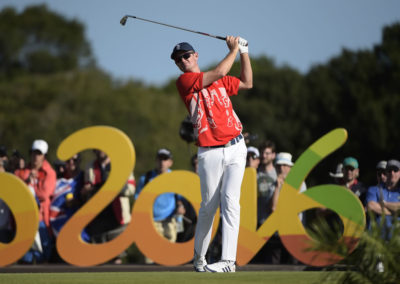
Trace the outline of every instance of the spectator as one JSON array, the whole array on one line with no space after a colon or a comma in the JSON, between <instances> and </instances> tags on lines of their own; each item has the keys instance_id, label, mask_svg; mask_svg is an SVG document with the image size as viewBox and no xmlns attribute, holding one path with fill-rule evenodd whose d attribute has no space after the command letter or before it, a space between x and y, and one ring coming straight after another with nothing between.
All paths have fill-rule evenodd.
<instances>
[{"instance_id":1,"label":"spectator","mask_svg":"<svg viewBox=\"0 0 400 284\"><path fill-rule=\"evenodd\" d=\"M46 155L48 151L48 145L46 141L42 140L35 140L32 145L30 152L31 154L31 158L26 170L17 171L14 173L27 183L27 185L33 189L40 202L40 220L45 222L44 223L51 233L49 212L50 208L50 201L54 193L56 182L56 174L54 170L46 159Z\"/></svg>"},{"instance_id":2,"label":"spectator","mask_svg":"<svg viewBox=\"0 0 400 284\"><path fill-rule=\"evenodd\" d=\"M5 163L6 162L2 159L0 159L0 174L2 172L6 172Z\"/></svg>"},{"instance_id":3,"label":"spectator","mask_svg":"<svg viewBox=\"0 0 400 284\"><path fill-rule=\"evenodd\" d=\"M276 155L275 150L275 143L271 141L266 141L261 145L260 152L261 156L260 158L260 162L257 174L257 191L258 189L257 206L258 226L264 223L264 222L268 217L271 213L271 204L270 204L273 193L275 189L275 184L277 177L276 170L273 163L275 159Z\"/></svg>"},{"instance_id":4,"label":"spectator","mask_svg":"<svg viewBox=\"0 0 400 284\"><path fill-rule=\"evenodd\" d=\"M131 209L130 198L135 194L136 185L133 173L131 173L125 185L121 190L119 195L86 227L87 231L93 243L102 243L107 242L117 237L124 230L131 220ZM83 202L88 200L103 186L107 179L111 169L111 161L105 152L98 150L94 150L95 157L94 161L90 162L85 171L84 176L84 185L81 191L81 197ZM113 260L115 264L121 264L125 253L124 253Z\"/></svg>"},{"instance_id":5,"label":"spectator","mask_svg":"<svg viewBox=\"0 0 400 284\"><path fill-rule=\"evenodd\" d=\"M387 179L385 183L381 183L376 186L369 187L366 199L367 203L367 208L370 212L374 213L376 217L376 221L379 223L382 215L385 215L383 227L383 233L382 237L386 240L391 239L391 231L390 233L394 219L393 219L395 215L400 222L400 216L398 215L400 208L400 161L393 159L387 162L386 169Z\"/></svg>"},{"instance_id":6,"label":"spectator","mask_svg":"<svg viewBox=\"0 0 400 284\"><path fill-rule=\"evenodd\" d=\"M80 191L83 185L83 180L84 172L81 170L80 165L81 159L80 154L76 154L64 163L64 171L62 176L57 179L56 187L50 209L50 222L54 236L57 237L61 229L74 213L79 209L82 204L80 196ZM82 239L87 242L91 240L85 230L82 233Z\"/></svg>"},{"instance_id":7,"label":"spectator","mask_svg":"<svg viewBox=\"0 0 400 284\"><path fill-rule=\"evenodd\" d=\"M37 200L39 208L39 227L38 234L36 235L34 244L30 250L22 257L21 261L24 263L30 263L45 262L49 260L53 252L54 244L54 240L50 224L50 202L55 190L56 180L56 173L47 160L46 155L48 151L48 145L46 141L40 139L38 140L34 140L30 151L30 161L25 169L17 169L14 173L24 181L25 181Z\"/></svg>"},{"instance_id":8,"label":"spectator","mask_svg":"<svg viewBox=\"0 0 400 284\"><path fill-rule=\"evenodd\" d=\"M26 168L26 164L25 159L20 153L18 150L14 150L10 158L9 165L8 169L6 170L17 175L18 176L23 176L24 174L23 172L29 170Z\"/></svg>"},{"instance_id":9,"label":"spectator","mask_svg":"<svg viewBox=\"0 0 400 284\"><path fill-rule=\"evenodd\" d=\"M7 243L11 242L15 235L15 231L13 225L13 217L11 212L9 208L5 202L1 199L0 200L0 242L3 243ZM0 164L2 163L0 160ZM1 173L1 169L0 167L0 171Z\"/></svg>"},{"instance_id":10,"label":"spectator","mask_svg":"<svg viewBox=\"0 0 400 284\"><path fill-rule=\"evenodd\" d=\"M246 167L251 167L257 170L260 163L260 154L258 149L252 146L249 146L247 149Z\"/></svg>"},{"instance_id":11,"label":"spectator","mask_svg":"<svg viewBox=\"0 0 400 284\"><path fill-rule=\"evenodd\" d=\"M387 176L386 171L387 161L382 161L378 162L378 163L376 167L377 181L378 186L380 184L385 184L387 180Z\"/></svg>"},{"instance_id":12,"label":"spectator","mask_svg":"<svg viewBox=\"0 0 400 284\"><path fill-rule=\"evenodd\" d=\"M184 198L181 199L181 200L185 209L185 212L183 216L183 230L182 232L178 232L177 237L177 242L185 242L193 238L196 224L197 220L197 216L195 211L193 207L190 203L189 201ZM198 174L198 159L197 154L194 154L191 158L191 163L192 171L197 174Z\"/></svg>"},{"instance_id":13,"label":"spectator","mask_svg":"<svg viewBox=\"0 0 400 284\"><path fill-rule=\"evenodd\" d=\"M13 217L11 212L9 208L5 202L1 199L0 200L0 242L4 243L8 243L11 242L15 235L15 231L13 227ZM6 171L4 166L4 162L1 158L0 161L0 173L4 173Z\"/></svg>"},{"instance_id":14,"label":"spectator","mask_svg":"<svg viewBox=\"0 0 400 284\"><path fill-rule=\"evenodd\" d=\"M272 200L271 206L271 210L274 211L276 210L277 202L278 202L279 194L284 182L292 167L294 165L292 161L292 156L290 153L282 152L278 154L276 160L276 167L278 175L277 178L276 185ZM303 182L300 188L300 192L304 192L307 188L305 182Z\"/></svg>"},{"instance_id":15,"label":"spectator","mask_svg":"<svg viewBox=\"0 0 400 284\"><path fill-rule=\"evenodd\" d=\"M66 170L66 163L64 161L56 160L53 164L53 166L56 172L57 179L63 178Z\"/></svg>"},{"instance_id":16,"label":"spectator","mask_svg":"<svg viewBox=\"0 0 400 284\"><path fill-rule=\"evenodd\" d=\"M293 165L292 159L292 155L290 153L282 152L277 154L275 162L278 176L275 185L275 190L272 199L271 206L271 210L273 213L276 209L280 192L285 180L291 169ZM290 254L283 245L278 235L276 234L271 237L271 241L270 262L274 264L291 264L296 262L294 258ZM305 182L303 182L300 188L300 192L304 192L307 188ZM302 213L300 213L299 218L304 222Z\"/></svg>"},{"instance_id":17,"label":"spectator","mask_svg":"<svg viewBox=\"0 0 400 284\"><path fill-rule=\"evenodd\" d=\"M366 189L364 186L358 179L360 173L359 168L359 164L357 160L353 157L348 157L343 160L343 178L344 186L350 190L355 194L356 194L365 207L365 203Z\"/></svg>"},{"instance_id":18,"label":"spectator","mask_svg":"<svg viewBox=\"0 0 400 284\"><path fill-rule=\"evenodd\" d=\"M176 242L177 238L177 225L175 215L185 215L185 209L181 197L173 193L165 193L158 196L155 201L153 207L154 226L157 232L162 236L172 242ZM139 195L147 183L159 175L170 172L173 164L173 157L170 151L167 149L162 148L157 151L156 156L156 167L140 177L138 186L135 198L137 199ZM154 262L146 257L145 262L149 264Z\"/></svg>"},{"instance_id":19,"label":"spectator","mask_svg":"<svg viewBox=\"0 0 400 284\"><path fill-rule=\"evenodd\" d=\"M341 163L339 163L336 168L336 170L333 174L333 172L329 172L329 176L333 178L335 183L335 184L342 185L344 183L343 180L343 164Z\"/></svg>"},{"instance_id":20,"label":"spectator","mask_svg":"<svg viewBox=\"0 0 400 284\"><path fill-rule=\"evenodd\" d=\"M2 166L5 170L8 168L8 162L9 162L8 160L7 149L4 145L0 146L0 162Z\"/></svg>"}]
</instances>

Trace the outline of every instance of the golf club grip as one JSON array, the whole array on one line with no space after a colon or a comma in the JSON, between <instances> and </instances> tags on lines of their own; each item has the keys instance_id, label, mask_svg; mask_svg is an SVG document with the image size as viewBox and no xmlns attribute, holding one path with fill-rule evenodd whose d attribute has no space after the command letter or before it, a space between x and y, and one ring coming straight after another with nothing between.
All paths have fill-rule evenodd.
<instances>
[{"instance_id":1,"label":"golf club grip","mask_svg":"<svg viewBox=\"0 0 400 284\"><path fill-rule=\"evenodd\" d=\"M225 42L226 38L227 37L216 36L215 36L217 39L224 40Z\"/></svg>"}]
</instances>

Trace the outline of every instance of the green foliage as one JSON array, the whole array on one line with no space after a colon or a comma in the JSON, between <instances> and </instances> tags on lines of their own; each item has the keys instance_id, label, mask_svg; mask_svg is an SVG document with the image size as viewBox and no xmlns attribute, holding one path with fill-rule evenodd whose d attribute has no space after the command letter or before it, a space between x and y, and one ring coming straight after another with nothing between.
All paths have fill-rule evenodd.
<instances>
[{"instance_id":1,"label":"green foliage","mask_svg":"<svg viewBox=\"0 0 400 284\"><path fill-rule=\"evenodd\" d=\"M179 127L187 112L177 93L174 79L162 87L151 87L136 81L119 81L112 78L94 65L90 45L84 35L84 26L76 20L70 20L49 10L44 6L31 6L19 14L12 8L5 8L0 13L0 143L11 149L16 148L26 154L33 139L42 138L48 141L50 146L49 159L54 162L56 149L60 142L75 131L89 126L100 125L109 125L120 129L128 135L134 143L137 155L135 177L154 167L154 154L159 147L169 147L174 155L174 169L190 169L190 156L197 150L193 144L188 144L179 137ZM394 24L383 29L382 42L371 50L355 51L345 50L325 64L313 67L307 74L302 74L289 66L278 66L270 58L263 56L252 58L254 78L254 88L231 98L246 131L258 135L258 140L252 141L251 145L258 146L265 138L276 141L278 151L292 152L295 160L311 143L335 127L345 127L349 133L349 138L344 146L318 165L306 180L308 185L326 183L328 174L344 156L351 155L358 158L361 166L361 180L367 183L375 183L375 165L378 160L400 157L398 149L400 117L398 113L400 105L400 24ZM238 75L241 67L236 62L230 75Z\"/></svg>"},{"instance_id":2,"label":"green foliage","mask_svg":"<svg viewBox=\"0 0 400 284\"><path fill-rule=\"evenodd\" d=\"M80 67L87 66L93 64L90 45L85 38L83 25L75 20L67 20L62 16L48 10L45 5L28 7L21 14L17 14L13 8L6 8L1 11L0 16L0 55L0 76L13 76L23 73L32 73L49 74L55 72L70 70Z\"/></svg>"},{"instance_id":3,"label":"green foliage","mask_svg":"<svg viewBox=\"0 0 400 284\"><path fill-rule=\"evenodd\" d=\"M400 269L399 265L400 257L400 223L396 217L390 232L393 237L386 241L382 236L384 231L384 214L381 219L381 222L377 223L372 213L370 216L371 224L371 228L363 233L359 241L357 248L350 254L344 242L340 237L342 233L337 227L328 225L324 219L319 219L308 232L313 239L317 241L312 250L330 252L344 257L350 255L342 261L340 266L335 266L324 269L328 272L323 276L322 284L326 281L334 283L344 283L359 284L372 283L392 284L399 283L400 275ZM334 270L344 270L344 273L331 275ZM378 269L381 264L383 268L383 272Z\"/></svg>"}]
</instances>

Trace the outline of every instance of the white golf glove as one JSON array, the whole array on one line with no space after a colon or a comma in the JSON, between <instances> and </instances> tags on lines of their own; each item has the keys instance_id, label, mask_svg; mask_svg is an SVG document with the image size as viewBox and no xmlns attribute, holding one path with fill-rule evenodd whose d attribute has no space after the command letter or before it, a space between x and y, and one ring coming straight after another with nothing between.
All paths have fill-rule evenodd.
<instances>
[{"instance_id":1,"label":"white golf glove","mask_svg":"<svg viewBox=\"0 0 400 284\"><path fill-rule=\"evenodd\" d=\"M244 53L248 53L248 44L247 40L243 39L244 38L239 38L239 50L240 54Z\"/></svg>"}]
</instances>

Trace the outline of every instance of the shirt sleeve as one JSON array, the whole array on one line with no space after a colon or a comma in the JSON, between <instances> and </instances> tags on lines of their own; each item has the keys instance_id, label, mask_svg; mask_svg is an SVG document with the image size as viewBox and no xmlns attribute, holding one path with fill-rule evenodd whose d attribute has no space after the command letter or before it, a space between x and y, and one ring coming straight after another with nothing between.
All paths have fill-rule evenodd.
<instances>
[{"instance_id":1,"label":"shirt sleeve","mask_svg":"<svg viewBox=\"0 0 400 284\"><path fill-rule=\"evenodd\" d=\"M228 96L237 95L239 90L240 79L236 77L230 76L225 76L221 79L224 85L227 92Z\"/></svg>"},{"instance_id":2,"label":"shirt sleeve","mask_svg":"<svg viewBox=\"0 0 400 284\"><path fill-rule=\"evenodd\" d=\"M377 186L371 186L373 187L369 187L366 196L366 203L373 201L378 202L379 200L379 191Z\"/></svg>"},{"instance_id":3,"label":"shirt sleeve","mask_svg":"<svg viewBox=\"0 0 400 284\"><path fill-rule=\"evenodd\" d=\"M56 184L56 175L55 171L48 166L45 170L46 174L44 180L39 185L36 189L36 194L40 201L49 200L52 196L54 192Z\"/></svg>"},{"instance_id":4,"label":"shirt sleeve","mask_svg":"<svg viewBox=\"0 0 400 284\"><path fill-rule=\"evenodd\" d=\"M188 96L196 92L200 92L203 88L203 72L199 73L188 72L181 75L176 82L176 85L179 92L181 96L185 101L189 99L192 96Z\"/></svg>"},{"instance_id":5,"label":"shirt sleeve","mask_svg":"<svg viewBox=\"0 0 400 284\"><path fill-rule=\"evenodd\" d=\"M144 175L140 177L139 180L136 190L135 194L134 195L135 200L137 199L144 186L145 179L145 175Z\"/></svg>"}]
</instances>

